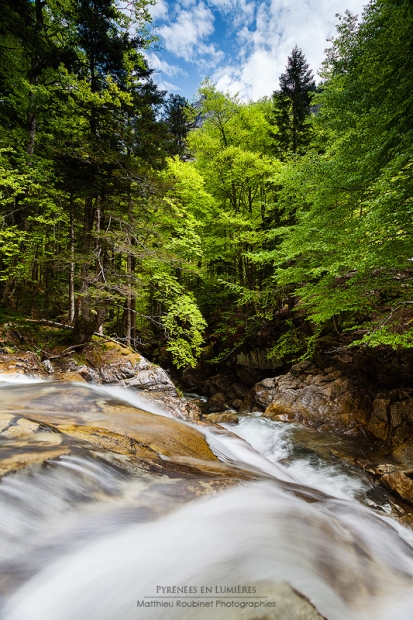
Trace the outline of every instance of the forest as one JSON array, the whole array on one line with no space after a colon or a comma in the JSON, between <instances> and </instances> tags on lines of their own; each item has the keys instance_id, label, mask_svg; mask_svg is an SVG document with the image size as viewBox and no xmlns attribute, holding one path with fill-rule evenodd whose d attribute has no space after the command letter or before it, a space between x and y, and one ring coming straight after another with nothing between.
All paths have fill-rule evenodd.
<instances>
[{"instance_id":1,"label":"forest","mask_svg":"<svg viewBox=\"0 0 413 620\"><path fill-rule=\"evenodd\" d=\"M178 368L193 366L206 348L211 361L223 360L237 350L260 343L273 358L295 360L310 358L317 347L413 347L413 88L413 4L408 0L372 0L358 19L349 12L337 17L336 35L329 41L318 85L301 49L294 47L272 97L247 102L232 94L219 92L211 80L205 79L193 102L158 89L144 52L156 43L149 29L148 0L131 0L123 8L114 0L1 0L0 13L0 320L24 317L67 326L73 343L88 343L94 334L105 334L133 348L163 355Z\"/></svg>"}]
</instances>

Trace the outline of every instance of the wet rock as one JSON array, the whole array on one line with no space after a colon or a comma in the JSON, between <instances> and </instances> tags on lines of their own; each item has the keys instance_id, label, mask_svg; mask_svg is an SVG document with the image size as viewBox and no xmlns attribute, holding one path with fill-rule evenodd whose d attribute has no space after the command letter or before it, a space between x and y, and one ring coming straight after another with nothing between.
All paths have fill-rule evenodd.
<instances>
[{"instance_id":1,"label":"wet rock","mask_svg":"<svg viewBox=\"0 0 413 620\"><path fill-rule=\"evenodd\" d=\"M161 408L169 412L175 417L190 421L196 421L201 419L201 411L198 405L193 402L189 402L182 398L173 397L161 392L155 392L145 395L153 402L159 404Z\"/></svg>"},{"instance_id":2,"label":"wet rock","mask_svg":"<svg viewBox=\"0 0 413 620\"><path fill-rule=\"evenodd\" d=\"M351 380L339 371L324 372L309 361L304 361L291 368L290 372L285 375L265 379L256 385L253 390L255 403L265 408L264 415L275 419L297 421L325 430L342 431L356 433L360 432L361 426L366 424L371 410L371 401L354 384Z\"/></svg>"},{"instance_id":3,"label":"wet rock","mask_svg":"<svg viewBox=\"0 0 413 620\"><path fill-rule=\"evenodd\" d=\"M52 364L49 359L47 359L43 361L43 365L46 370L49 374L53 374L54 373L54 369Z\"/></svg>"},{"instance_id":4,"label":"wet rock","mask_svg":"<svg viewBox=\"0 0 413 620\"><path fill-rule=\"evenodd\" d=\"M409 514L400 518L399 520L402 525L409 528L413 530L413 514Z\"/></svg>"},{"instance_id":5,"label":"wet rock","mask_svg":"<svg viewBox=\"0 0 413 620\"><path fill-rule=\"evenodd\" d=\"M291 409L277 403L271 403L266 409L263 414L263 417L266 417L270 419L284 421L289 421L290 417L294 418L294 414L292 414Z\"/></svg>"},{"instance_id":6,"label":"wet rock","mask_svg":"<svg viewBox=\"0 0 413 620\"><path fill-rule=\"evenodd\" d=\"M215 424L226 423L235 424L239 424L239 417L237 414L230 412L226 412L224 413L217 413L209 414L204 416L204 421L211 422Z\"/></svg>"},{"instance_id":7,"label":"wet rock","mask_svg":"<svg viewBox=\"0 0 413 620\"><path fill-rule=\"evenodd\" d=\"M141 409L109 395L102 394L80 384L68 384L53 382L14 387L3 394L1 406L4 424L14 424L10 416L27 419L26 425L34 425L30 432L35 431L40 423L59 431L60 426L84 426L103 429L129 437L146 445L151 445L154 450L166 456L178 454L211 460L216 460L202 434L188 425L173 418L150 413L145 409L147 401L142 399ZM182 400L183 405L193 405ZM157 448L153 447L154 441Z\"/></svg>"},{"instance_id":8,"label":"wet rock","mask_svg":"<svg viewBox=\"0 0 413 620\"><path fill-rule=\"evenodd\" d=\"M31 352L25 352L27 353L12 354L0 353L0 373L4 374L17 373L46 378L48 375L43 364L35 354Z\"/></svg>"},{"instance_id":9,"label":"wet rock","mask_svg":"<svg viewBox=\"0 0 413 620\"><path fill-rule=\"evenodd\" d=\"M394 472L384 474L381 479L382 483L408 503L413 505L413 472L394 471Z\"/></svg>"},{"instance_id":10,"label":"wet rock","mask_svg":"<svg viewBox=\"0 0 413 620\"><path fill-rule=\"evenodd\" d=\"M177 396L177 391L174 385L164 369L156 366L146 370L139 371L132 379L124 382L127 387L149 391L164 392L171 396Z\"/></svg>"},{"instance_id":11,"label":"wet rock","mask_svg":"<svg viewBox=\"0 0 413 620\"><path fill-rule=\"evenodd\" d=\"M0 457L0 475L38 465L63 455L90 454L91 458L99 457L131 473L145 472L176 477L227 477L231 480L244 477L241 471L219 462L211 450L203 433L196 428L172 418L154 414L110 397L82 385L47 382L34 385L16 387L5 391L3 398L4 412L0 412L0 437L3 441Z\"/></svg>"},{"instance_id":12,"label":"wet rock","mask_svg":"<svg viewBox=\"0 0 413 620\"><path fill-rule=\"evenodd\" d=\"M78 372L63 372L59 373L55 373L54 378L60 381L67 382L67 381L78 382L86 382L85 378Z\"/></svg>"},{"instance_id":13,"label":"wet rock","mask_svg":"<svg viewBox=\"0 0 413 620\"><path fill-rule=\"evenodd\" d=\"M213 395L209 400L207 406L207 411L212 413L218 411L222 410L227 403L227 399L226 395L222 392L218 392Z\"/></svg>"},{"instance_id":14,"label":"wet rock","mask_svg":"<svg viewBox=\"0 0 413 620\"><path fill-rule=\"evenodd\" d=\"M48 448L46 447L40 450L24 450L23 446L19 446L19 451L10 456L3 456L0 459L0 476L26 468L38 465L40 465L49 460L54 459L60 456L70 454L71 450L67 447L57 448Z\"/></svg>"}]
</instances>

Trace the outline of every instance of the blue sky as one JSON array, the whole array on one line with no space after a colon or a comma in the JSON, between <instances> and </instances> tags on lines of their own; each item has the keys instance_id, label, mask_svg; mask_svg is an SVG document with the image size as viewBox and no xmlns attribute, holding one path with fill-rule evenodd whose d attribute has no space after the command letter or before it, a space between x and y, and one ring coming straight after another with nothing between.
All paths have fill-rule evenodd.
<instances>
[{"instance_id":1,"label":"blue sky","mask_svg":"<svg viewBox=\"0 0 413 620\"><path fill-rule=\"evenodd\" d=\"M158 0L156 5L151 8L153 22L151 28L159 38L159 51L148 51L149 64L155 71L154 77L159 86L167 91L181 94L191 100L203 78L210 77L221 91L237 92L246 100L269 96L278 86L278 79L285 67L287 58L295 44L301 47L315 75L324 57L324 50L327 46L326 39L332 36L337 22L336 14L348 10L360 15L367 0L265 0L261 2L254 0Z\"/></svg>"}]
</instances>

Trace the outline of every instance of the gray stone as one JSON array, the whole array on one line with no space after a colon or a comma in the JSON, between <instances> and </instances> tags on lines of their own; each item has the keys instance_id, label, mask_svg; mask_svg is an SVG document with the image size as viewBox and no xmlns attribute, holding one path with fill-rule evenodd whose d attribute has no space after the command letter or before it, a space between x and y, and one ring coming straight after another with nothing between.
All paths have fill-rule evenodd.
<instances>
[{"instance_id":1,"label":"gray stone","mask_svg":"<svg viewBox=\"0 0 413 620\"><path fill-rule=\"evenodd\" d=\"M278 377L265 379L254 386L255 403L265 408L264 415L278 419L296 420L326 430L358 432L360 425L365 424L370 412L371 405L363 396L356 392L350 380L342 376L341 372L329 369L330 373L325 373L308 361L304 361L292 367L288 374Z\"/></svg>"},{"instance_id":2,"label":"gray stone","mask_svg":"<svg viewBox=\"0 0 413 620\"><path fill-rule=\"evenodd\" d=\"M136 389L140 389L148 391L152 391L165 392L173 396L177 396L177 391L173 383L166 372L166 371L159 367L155 367L140 371L135 377L125 383L129 387Z\"/></svg>"},{"instance_id":3,"label":"gray stone","mask_svg":"<svg viewBox=\"0 0 413 620\"><path fill-rule=\"evenodd\" d=\"M50 374L54 373L54 369L52 364L51 364L50 360L47 359L43 361L43 365L48 373Z\"/></svg>"}]
</instances>

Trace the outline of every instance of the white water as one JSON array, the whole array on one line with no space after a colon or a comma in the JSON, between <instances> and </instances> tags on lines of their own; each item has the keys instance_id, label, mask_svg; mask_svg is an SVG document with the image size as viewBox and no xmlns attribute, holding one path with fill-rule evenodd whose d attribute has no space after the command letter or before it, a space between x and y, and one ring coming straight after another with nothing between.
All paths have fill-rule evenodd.
<instances>
[{"instance_id":1,"label":"white water","mask_svg":"<svg viewBox=\"0 0 413 620\"><path fill-rule=\"evenodd\" d=\"M220 620L270 618L276 620L315 620L316 611L329 620L413 620L413 568L412 533L353 499L368 490L368 484L337 466L300 456L294 459L291 426L246 417L234 430L250 443L206 429L206 437L215 453L224 461L239 465L266 479L244 483L220 494L198 499L180 508L170 499L178 488L169 480L150 482L124 474L102 462L83 457L62 457L41 470L6 477L0 486L0 572L17 576L3 591L5 599L0 620L190 620ZM175 586L198 588L185 602L212 601L212 608L176 606L177 599L157 599L156 587ZM239 586L256 588L256 595L268 598L201 598L201 589ZM95 387L91 392L99 398L112 396L143 408L143 402L134 391ZM171 607L137 608L137 602L156 600L175 604ZM247 603L253 605L272 601L275 607L240 606ZM287 587L286 583L312 603L312 607Z\"/></svg>"},{"instance_id":2,"label":"white water","mask_svg":"<svg viewBox=\"0 0 413 620\"><path fill-rule=\"evenodd\" d=\"M322 491L335 497L351 499L368 490L368 484L359 477L344 472L339 466L325 462L314 462L308 457L291 460L283 467L293 479L300 483ZM278 463L292 456L294 449L292 430L295 425L276 422L260 417L243 417L237 426L225 425L224 426L245 440L261 454L273 463Z\"/></svg>"}]
</instances>

